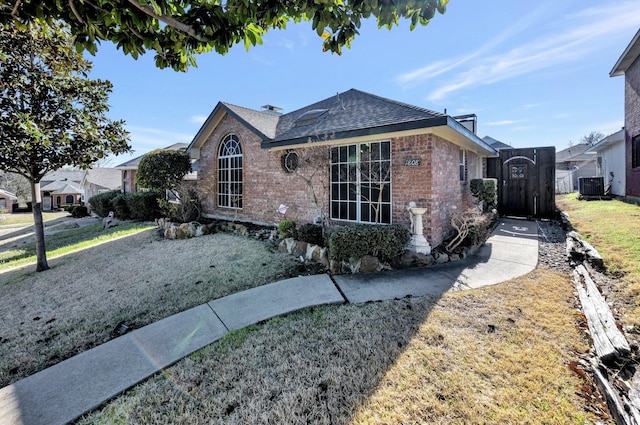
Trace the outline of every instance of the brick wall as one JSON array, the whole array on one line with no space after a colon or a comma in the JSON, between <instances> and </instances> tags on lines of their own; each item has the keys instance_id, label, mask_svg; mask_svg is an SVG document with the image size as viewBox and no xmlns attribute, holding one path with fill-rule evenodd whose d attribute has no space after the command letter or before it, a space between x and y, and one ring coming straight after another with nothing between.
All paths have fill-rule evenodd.
<instances>
[{"instance_id":1,"label":"brick wall","mask_svg":"<svg viewBox=\"0 0 640 425\"><path fill-rule=\"evenodd\" d=\"M290 207L285 216L300 224L309 223L320 214L320 208L328 212L328 193L323 184L328 181L328 148L296 149L300 157L300 167L293 173L286 173L281 166L281 157L285 151L270 152L260 147L260 138L237 122L234 118L227 115L218 126L200 150L198 178L198 189L208 194L204 213L217 217L265 223L276 223L282 220L284 216L276 211L281 203ZM218 207L216 195L217 187L217 156L221 140L229 133L234 133L240 140L243 156L243 208L239 210ZM322 155L325 160L323 165L316 165L312 159ZM314 190L319 204L314 203Z\"/></svg>"},{"instance_id":2,"label":"brick wall","mask_svg":"<svg viewBox=\"0 0 640 425\"><path fill-rule=\"evenodd\" d=\"M276 210L281 203L289 206L286 217L295 221L299 225L310 222L323 211L327 216L329 211L329 147L296 147L300 166L294 173L286 173L281 166L281 157L286 151L270 152L261 148L259 138L227 114L200 149L198 180L199 191L207 193L204 214L214 217L275 224L284 218ZM468 184L459 181L459 147L435 135L420 135L397 138L391 141L392 155L392 222L409 225L408 203L414 201L419 206L429 208L423 220L425 235L434 248L449 235L451 214L468 208L471 200ZM217 156L220 142L228 133L234 133L240 140L243 153L243 173L244 179L243 208L239 210L217 207ZM470 179L482 171L478 169L477 155L467 151L467 163ZM420 166L405 166L406 159L420 159ZM330 224L336 225L342 222L333 220ZM314 191L319 203L314 202Z\"/></svg>"},{"instance_id":3,"label":"brick wall","mask_svg":"<svg viewBox=\"0 0 640 425\"><path fill-rule=\"evenodd\" d=\"M632 147L631 142L634 137L640 135L640 59L637 59L625 73L625 113L626 161L626 195L640 197L640 167L632 168Z\"/></svg>"}]
</instances>

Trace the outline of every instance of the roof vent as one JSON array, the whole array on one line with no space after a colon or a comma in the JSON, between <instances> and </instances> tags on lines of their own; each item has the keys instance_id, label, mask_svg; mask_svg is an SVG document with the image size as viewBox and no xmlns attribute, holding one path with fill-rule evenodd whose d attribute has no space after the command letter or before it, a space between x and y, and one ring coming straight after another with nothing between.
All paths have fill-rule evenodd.
<instances>
[{"instance_id":1,"label":"roof vent","mask_svg":"<svg viewBox=\"0 0 640 425\"><path fill-rule=\"evenodd\" d=\"M314 109L305 112L296 118L294 122L296 126L301 126L313 124L319 122L322 117L328 112L328 109Z\"/></svg>"},{"instance_id":2,"label":"roof vent","mask_svg":"<svg viewBox=\"0 0 640 425\"><path fill-rule=\"evenodd\" d=\"M280 115L282 110L282 108L273 105L267 104L261 107L264 113L265 112L270 113L276 115Z\"/></svg>"}]
</instances>

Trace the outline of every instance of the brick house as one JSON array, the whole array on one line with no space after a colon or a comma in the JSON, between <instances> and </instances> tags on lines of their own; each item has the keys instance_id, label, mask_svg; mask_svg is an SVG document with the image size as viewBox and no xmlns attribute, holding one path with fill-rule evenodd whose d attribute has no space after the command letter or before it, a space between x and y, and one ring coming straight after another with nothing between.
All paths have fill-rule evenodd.
<instances>
[{"instance_id":1,"label":"brick house","mask_svg":"<svg viewBox=\"0 0 640 425\"><path fill-rule=\"evenodd\" d=\"M12 213L14 209L18 204L18 197L13 193L0 189L0 213Z\"/></svg>"},{"instance_id":2,"label":"brick house","mask_svg":"<svg viewBox=\"0 0 640 425\"><path fill-rule=\"evenodd\" d=\"M192 159L198 161L198 189L205 194L204 215L211 218L232 219L272 225L285 217L278 210L281 205L287 206L286 217L301 225L323 218L331 225L354 223L410 223L407 207L411 201L429 210L423 218L425 236L435 248L449 235L451 215L472 206L469 181L483 176L483 158L496 156L496 150L451 116L352 89L289 113L279 114L277 108L268 105L260 112L219 101L188 147Z\"/></svg>"},{"instance_id":3,"label":"brick house","mask_svg":"<svg viewBox=\"0 0 640 425\"><path fill-rule=\"evenodd\" d=\"M614 66L610 73L610 77L624 75L625 81L625 141L626 171L626 196L640 197L640 59L640 29L635 35L623 53Z\"/></svg>"},{"instance_id":4,"label":"brick house","mask_svg":"<svg viewBox=\"0 0 640 425\"><path fill-rule=\"evenodd\" d=\"M81 194L80 183L84 174L83 170L58 170L46 174L40 181L40 188L42 199L42 207L43 211L51 211L61 208L66 205L77 205L81 203Z\"/></svg>"}]
</instances>

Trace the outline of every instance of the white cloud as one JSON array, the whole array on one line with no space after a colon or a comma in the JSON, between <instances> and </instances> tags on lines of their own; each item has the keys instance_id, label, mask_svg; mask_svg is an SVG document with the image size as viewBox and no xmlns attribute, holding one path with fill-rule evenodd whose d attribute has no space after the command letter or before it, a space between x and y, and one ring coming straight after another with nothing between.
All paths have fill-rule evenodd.
<instances>
[{"instance_id":1,"label":"white cloud","mask_svg":"<svg viewBox=\"0 0 640 425\"><path fill-rule=\"evenodd\" d=\"M195 115L190 118L189 122L193 123L202 124L206 121L208 117L204 115Z\"/></svg>"},{"instance_id":2,"label":"white cloud","mask_svg":"<svg viewBox=\"0 0 640 425\"><path fill-rule=\"evenodd\" d=\"M193 135L184 133L174 132L166 130L153 128L126 125L126 130L130 132L130 143L133 148L135 157L143 154L155 149L163 148L178 143L189 143L193 140Z\"/></svg>"},{"instance_id":3,"label":"white cloud","mask_svg":"<svg viewBox=\"0 0 640 425\"><path fill-rule=\"evenodd\" d=\"M503 126L515 124L523 121L521 120L499 120L501 121L497 121L489 122L485 123L485 125L490 126Z\"/></svg>"},{"instance_id":4,"label":"white cloud","mask_svg":"<svg viewBox=\"0 0 640 425\"><path fill-rule=\"evenodd\" d=\"M576 13L553 23L563 29L550 35L540 36L532 41L506 51L497 51L503 41L523 30L533 23L533 16L515 24L500 34L476 51L459 58L436 62L419 69L399 75L395 80L404 87L414 86L445 72L452 74L442 85L427 96L428 101L438 101L450 94L468 87L490 84L542 70L582 60L593 54L604 45L619 44L621 30L637 28L640 23L640 10L637 6L637 0L633 0L614 4L600 5Z\"/></svg>"}]
</instances>

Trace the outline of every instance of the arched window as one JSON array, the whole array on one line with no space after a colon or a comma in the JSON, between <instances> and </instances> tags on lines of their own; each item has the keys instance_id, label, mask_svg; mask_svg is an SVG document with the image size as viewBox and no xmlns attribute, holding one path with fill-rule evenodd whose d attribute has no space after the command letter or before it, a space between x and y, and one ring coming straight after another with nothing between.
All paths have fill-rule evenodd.
<instances>
[{"instance_id":1,"label":"arched window","mask_svg":"<svg viewBox=\"0 0 640 425\"><path fill-rule=\"evenodd\" d=\"M65 203L68 204L74 204L74 196L72 195L66 195Z\"/></svg>"},{"instance_id":2,"label":"arched window","mask_svg":"<svg viewBox=\"0 0 640 425\"><path fill-rule=\"evenodd\" d=\"M225 137L220 145L218 160L218 206L241 209L242 205L243 182L242 167L242 151L239 139L234 134L230 134Z\"/></svg>"}]
</instances>

